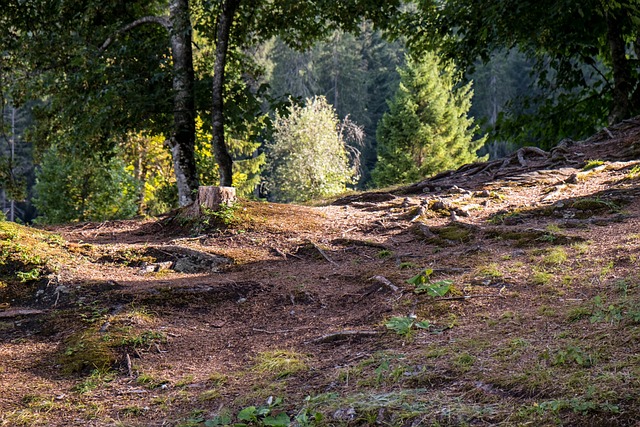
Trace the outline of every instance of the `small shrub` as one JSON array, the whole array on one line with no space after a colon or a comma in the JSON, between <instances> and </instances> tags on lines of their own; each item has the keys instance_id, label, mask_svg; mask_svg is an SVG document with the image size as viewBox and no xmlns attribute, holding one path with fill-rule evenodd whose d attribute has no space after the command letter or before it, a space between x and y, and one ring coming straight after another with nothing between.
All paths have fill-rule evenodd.
<instances>
[{"instance_id":1,"label":"small shrub","mask_svg":"<svg viewBox=\"0 0 640 427\"><path fill-rule=\"evenodd\" d=\"M273 136L273 140L266 145L267 159L267 170L265 175L270 196L277 201L298 202L336 195L346 190L348 184L352 183L357 170L349 164L349 151L334 108L321 96L306 100L306 106L290 105L287 115L276 114Z\"/></svg>"},{"instance_id":2,"label":"small shrub","mask_svg":"<svg viewBox=\"0 0 640 427\"><path fill-rule=\"evenodd\" d=\"M415 286L415 293L425 293L430 296L435 297L443 297L451 290L453 282L449 280L444 280L433 282L430 281L430 277L433 272L433 269L426 269L414 277L407 280L407 282Z\"/></svg>"},{"instance_id":3,"label":"small shrub","mask_svg":"<svg viewBox=\"0 0 640 427\"><path fill-rule=\"evenodd\" d=\"M409 336L411 333L413 328L424 329L428 329L432 326L429 321L422 321L418 322L414 317L406 316L408 317L393 317L388 321L385 324L386 327L400 335L405 336Z\"/></svg>"},{"instance_id":4,"label":"small shrub","mask_svg":"<svg viewBox=\"0 0 640 427\"><path fill-rule=\"evenodd\" d=\"M204 206L200 207L204 217L202 221L203 225L208 226L221 226L228 227L238 222L237 212L241 209L240 204L236 203L229 204L223 203L215 210L209 209Z\"/></svg>"}]
</instances>

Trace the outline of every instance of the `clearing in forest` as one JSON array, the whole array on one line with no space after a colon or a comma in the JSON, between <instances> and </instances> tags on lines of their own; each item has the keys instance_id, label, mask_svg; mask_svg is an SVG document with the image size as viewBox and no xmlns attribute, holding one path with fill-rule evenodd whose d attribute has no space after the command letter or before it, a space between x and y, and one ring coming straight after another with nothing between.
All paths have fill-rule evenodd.
<instances>
[{"instance_id":1,"label":"clearing in forest","mask_svg":"<svg viewBox=\"0 0 640 427\"><path fill-rule=\"evenodd\" d=\"M640 411L640 274L640 160L640 122L635 118L582 142L565 141L550 152L525 147L507 159L468 166L407 187L350 195L319 207L247 202L196 223L173 218L65 225L41 230L0 222L0 426L115 426L316 425L320 426L519 425L636 425Z\"/></svg>"}]
</instances>

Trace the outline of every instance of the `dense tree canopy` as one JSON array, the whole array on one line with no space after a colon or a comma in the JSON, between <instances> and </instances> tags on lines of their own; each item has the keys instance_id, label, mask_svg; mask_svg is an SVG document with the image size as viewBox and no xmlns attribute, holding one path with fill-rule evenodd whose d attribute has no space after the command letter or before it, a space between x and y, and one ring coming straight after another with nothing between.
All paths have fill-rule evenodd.
<instances>
[{"instance_id":1,"label":"dense tree canopy","mask_svg":"<svg viewBox=\"0 0 640 427\"><path fill-rule=\"evenodd\" d=\"M108 153L117 143L117 139L131 131L148 130L165 134L173 155L180 203L184 205L192 201L192 192L198 183L195 165L195 89L191 29L195 28L202 40L213 46L210 108L212 143L222 185L232 185L232 161L225 137L226 114L224 101L228 63L247 49L278 35L289 45L302 49L339 28L357 32L363 19L383 24L396 13L400 0L380 3L368 0L352 0L344 2L316 1L290 1L280 2L249 0L198 1L174 0L167 2L125 2L117 0L102 2L86 1L71 3L61 2L32 2L23 7L15 4L3 10L0 22L7 35L4 63L11 62L6 68L15 76L28 75L17 87L22 99L34 97L48 101L40 112L37 138L44 146L53 144L52 138L76 141L77 148ZM38 77L29 74L33 70Z\"/></svg>"},{"instance_id":2,"label":"dense tree canopy","mask_svg":"<svg viewBox=\"0 0 640 427\"><path fill-rule=\"evenodd\" d=\"M487 61L497 48L517 48L536 60L539 77L537 84L545 86L545 97L531 101L538 106L534 111L543 115L509 129L523 135L522 128L527 127L534 131L524 136L532 142L540 141L540 137L580 136L591 131L605 119L611 124L640 112L640 95L638 58L640 53L640 2L636 0L603 1L599 0L497 0L420 0L416 8L406 13L398 25L409 38L410 45L417 50L428 46L438 46L451 57L455 58L464 70L478 58Z\"/></svg>"},{"instance_id":3,"label":"dense tree canopy","mask_svg":"<svg viewBox=\"0 0 640 427\"><path fill-rule=\"evenodd\" d=\"M640 0L590 1L440 0L349 0L338 2L326 0L224 0L82 1L38 0L27 2L10 1L0 9L0 101L5 112L14 107L30 118L31 128L21 137L20 165L31 164L29 141L35 143L34 163L51 162L52 149L72 171L84 158L88 165L121 165L128 176L112 177L124 186L132 176L138 212L155 212L178 201L181 206L190 203L198 184L240 185L242 194L249 194L262 175L264 143L270 139L275 111L283 111L288 95L301 98L323 95L342 119L348 117L364 127L367 138L362 150L363 171L360 186L365 184L376 161L376 129L399 78L395 68L401 64L406 44L416 58L433 48L458 64L455 83L464 93L465 84L458 76L476 80L473 113L483 119L492 141L485 151L497 156L519 143L548 147L564 137L580 138L600 126L640 113L639 56ZM13 199L25 196L24 173L34 182L32 169L7 161L7 144L0 149L0 180ZM412 177L428 173L420 157L403 151L408 163L398 172ZM385 157L390 138L379 149L378 173L391 163ZM387 135L391 118L384 120L377 135ZM419 132L427 118L418 117L411 132ZM396 138L397 148L409 143ZM50 169L47 176L62 180ZM6 119L0 129L7 136ZM390 104L399 109L398 97ZM149 151L140 147L148 141Z\"/></svg>"}]
</instances>

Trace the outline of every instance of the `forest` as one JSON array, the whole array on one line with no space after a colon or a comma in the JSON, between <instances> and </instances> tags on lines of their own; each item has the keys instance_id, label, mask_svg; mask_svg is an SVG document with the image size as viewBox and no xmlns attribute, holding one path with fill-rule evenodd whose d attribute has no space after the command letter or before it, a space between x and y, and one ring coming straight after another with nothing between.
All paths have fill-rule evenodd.
<instances>
[{"instance_id":1,"label":"forest","mask_svg":"<svg viewBox=\"0 0 640 427\"><path fill-rule=\"evenodd\" d=\"M638 1L531 1L441 0L376 2L371 0L329 1L113 1L86 1L71 3L60 1L9 2L0 13L0 60L2 208L8 218L24 222L54 223L153 216L192 202L198 185L234 185L242 197L284 202L300 202L356 190L414 182L467 163L505 156L523 145L549 149L566 138L579 139L640 112Z\"/></svg>"},{"instance_id":2,"label":"forest","mask_svg":"<svg viewBox=\"0 0 640 427\"><path fill-rule=\"evenodd\" d=\"M267 427L639 426L640 398L640 0L2 0L0 16L0 427Z\"/></svg>"}]
</instances>

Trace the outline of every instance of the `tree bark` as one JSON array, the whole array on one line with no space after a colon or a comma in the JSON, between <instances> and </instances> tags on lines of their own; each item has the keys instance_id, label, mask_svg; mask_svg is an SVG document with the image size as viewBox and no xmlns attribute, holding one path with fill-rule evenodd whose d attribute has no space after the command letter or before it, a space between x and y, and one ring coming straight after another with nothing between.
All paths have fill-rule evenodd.
<instances>
[{"instance_id":1,"label":"tree bark","mask_svg":"<svg viewBox=\"0 0 640 427\"><path fill-rule=\"evenodd\" d=\"M240 0L225 0L217 22L216 47L213 82L212 107L212 145L217 163L219 167L220 186L232 186L232 160L225 142L224 129L223 98L224 81L226 61L230 33L236 11L240 3Z\"/></svg>"},{"instance_id":2,"label":"tree bark","mask_svg":"<svg viewBox=\"0 0 640 427\"><path fill-rule=\"evenodd\" d=\"M174 76L173 80L174 102L174 128L171 136L167 142L171 150L178 191L179 206L185 206L191 204L195 198L195 192L198 187L198 182L195 159L195 114L193 57L192 52L192 28L190 20L188 0L171 0L170 7L170 17L171 29L170 33Z\"/></svg>"},{"instance_id":3,"label":"tree bark","mask_svg":"<svg viewBox=\"0 0 640 427\"><path fill-rule=\"evenodd\" d=\"M634 86L632 81L630 64L626 57L625 41L621 31L622 27L619 21L612 11L608 11L606 16L607 28L607 40L611 57L614 83L613 92L613 104L609 114L608 120L610 125L621 121L631 116L631 101L630 97Z\"/></svg>"}]
</instances>

